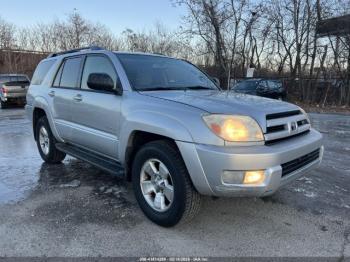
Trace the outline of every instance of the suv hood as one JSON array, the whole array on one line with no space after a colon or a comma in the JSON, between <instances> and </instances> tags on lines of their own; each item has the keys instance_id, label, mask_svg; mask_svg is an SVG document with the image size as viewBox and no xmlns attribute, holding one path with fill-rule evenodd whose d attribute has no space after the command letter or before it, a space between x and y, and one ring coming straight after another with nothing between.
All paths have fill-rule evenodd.
<instances>
[{"instance_id":1,"label":"suv hood","mask_svg":"<svg viewBox=\"0 0 350 262\"><path fill-rule=\"evenodd\" d=\"M211 90L207 91L208 90L184 91L181 90L177 91L154 91L140 92L141 94L184 104L198 108L209 113L228 114L247 115L255 119L260 125L264 132L266 131L266 115L269 114L291 111L301 109L297 106L286 102L261 97L243 94L231 92Z\"/></svg>"}]
</instances>

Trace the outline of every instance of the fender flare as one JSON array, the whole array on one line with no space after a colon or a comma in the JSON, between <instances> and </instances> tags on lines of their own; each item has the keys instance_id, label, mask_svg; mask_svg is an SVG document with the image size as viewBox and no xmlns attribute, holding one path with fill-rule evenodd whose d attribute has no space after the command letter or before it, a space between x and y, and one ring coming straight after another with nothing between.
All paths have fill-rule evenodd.
<instances>
[{"instance_id":1,"label":"fender flare","mask_svg":"<svg viewBox=\"0 0 350 262\"><path fill-rule=\"evenodd\" d=\"M159 112L150 111L146 111L137 111L127 116L127 120L124 125L121 126L120 133L119 159L123 164L125 163L126 151L131 137L134 132L139 131L146 132L170 138L176 141L193 142L193 138L187 128L177 119Z\"/></svg>"},{"instance_id":2,"label":"fender flare","mask_svg":"<svg viewBox=\"0 0 350 262\"><path fill-rule=\"evenodd\" d=\"M38 108L44 110L45 113L47 118L52 132L54 136L58 141L63 142L63 141L60 137L56 128L53 117L50 110L49 111L49 107L48 103L44 97L38 96L40 97L36 97L32 106L33 106L33 113L32 111L33 115L36 108Z\"/></svg>"}]
</instances>

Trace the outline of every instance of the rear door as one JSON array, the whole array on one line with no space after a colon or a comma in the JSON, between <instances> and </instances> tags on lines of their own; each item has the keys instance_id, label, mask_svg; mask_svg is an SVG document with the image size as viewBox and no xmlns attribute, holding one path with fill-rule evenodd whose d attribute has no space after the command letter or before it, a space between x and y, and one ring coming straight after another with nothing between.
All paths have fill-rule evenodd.
<instances>
[{"instance_id":1,"label":"rear door","mask_svg":"<svg viewBox=\"0 0 350 262\"><path fill-rule=\"evenodd\" d=\"M121 96L116 95L115 93L90 89L87 83L88 77L91 73L102 73L107 74L112 78L115 88L120 87L120 82L114 66L108 56L101 54L92 54L86 56L82 74L81 87L80 91L77 95L78 99L72 102L72 114L74 125L72 137L73 141L79 145L95 152L117 160L117 153L119 142L118 138L121 109Z\"/></svg>"},{"instance_id":2,"label":"rear door","mask_svg":"<svg viewBox=\"0 0 350 262\"><path fill-rule=\"evenodd\" d=\"M64 59L56 75L52 86L49 92L49 96L51 97L52 111L55 124L60 137L67 142L72 141L72 131L74 127L72 108L72 105L76 96L79 92L80 80L83 57L81 56L77 56Z\"/></svg>"}]
</instances>

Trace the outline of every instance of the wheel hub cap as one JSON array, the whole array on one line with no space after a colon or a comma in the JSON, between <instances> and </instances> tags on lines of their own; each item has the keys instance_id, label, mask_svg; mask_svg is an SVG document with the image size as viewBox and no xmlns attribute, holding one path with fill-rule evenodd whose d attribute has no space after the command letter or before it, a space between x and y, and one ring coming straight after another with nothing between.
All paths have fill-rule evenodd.
<instances>
[{"instance_id":1,"label":"wheel hub cap","mask_svg":"<svg viewBox=\"0 0 350 262\"><path fill-rule=\"evenodd\" d=\"M140 185L142 193L147 203L155 210L159 212L164 212L169 209L173 201L174 195L174 191L172 178L170 173L167 168L160 160L156 159L150 159L145 162L141 170L140 179Z\"/></svg>"},{"instance_id":2,"label":"wheel hub cap","mask_svg":"<svg viewBox=\"0 0 350 262\"><path fill-rule=\"evenodd\" d=\"M48 133L45 127L42 126L39 131L39 141L40 147L43 153L46 155L49 153L50 143Z\"/></svg>"}]
</instances>

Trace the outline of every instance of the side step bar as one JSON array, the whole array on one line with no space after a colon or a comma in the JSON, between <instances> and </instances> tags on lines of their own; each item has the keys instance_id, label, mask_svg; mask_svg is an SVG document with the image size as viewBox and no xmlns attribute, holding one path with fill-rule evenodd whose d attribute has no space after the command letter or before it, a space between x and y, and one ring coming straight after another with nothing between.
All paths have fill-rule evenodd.
<instances>
[{"instance_id":1,"label":"side step bar","mask_svg":"<svg viewBox=\"0 0 350 262\"><path fill-rule=\"evenodd\" d=\"M57 149L67 154L89 163L97 167L114 175L121 177L123 177L123 172L120 172L120 170L123 170L123 166L118 162L108 158L101 156L89 151L76 146L71 145L62 143L56 143L55 145Z\"/></svg>"}]
</instances>

